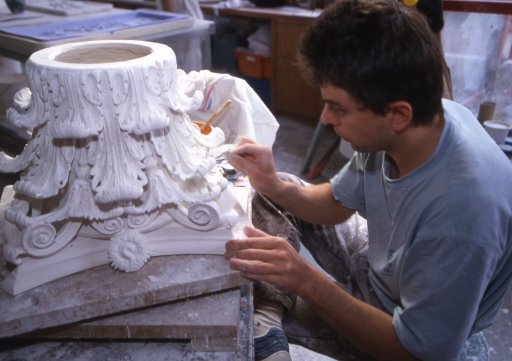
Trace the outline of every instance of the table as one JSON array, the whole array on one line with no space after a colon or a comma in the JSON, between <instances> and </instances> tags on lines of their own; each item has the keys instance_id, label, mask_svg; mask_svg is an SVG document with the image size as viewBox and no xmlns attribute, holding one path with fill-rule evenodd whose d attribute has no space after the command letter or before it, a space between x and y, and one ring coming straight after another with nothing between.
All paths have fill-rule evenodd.
<instances>
[{"instance_id":1,"label":"table","mask_svg":"<svg viewBox=\"0 0 512 361\"><path fill-rule=\"evenodd\" d=\"M173 40L178 39L199 38L208 40L203 42L205 47L204 54L206 54L205 67L210 69L211 65L211 60L209 47L209 38L215 31L215 25L212 21L192 19L187 23L168 24L164 26L157 26L141 28L136 31L130 29L101 33L94 37L94 40L125 39L154 41L166 44L170 44ZM6 57L21 61L25 61L33 52L59 43L83 41L84 39L92 40L91 36L85 37L80 36L69 38L63 41L57 41L47 42L39 41L28 38L0 32L0 55ZM112 8L110 11L78 15L61 16L26 10L18 20L11 20L7 22L0 21L0 27L5 26L43 26L49 24L56 24L74 21L99 18L108 15L130 14L137 10L131 10Z\"/></svg>"}]
</instances>

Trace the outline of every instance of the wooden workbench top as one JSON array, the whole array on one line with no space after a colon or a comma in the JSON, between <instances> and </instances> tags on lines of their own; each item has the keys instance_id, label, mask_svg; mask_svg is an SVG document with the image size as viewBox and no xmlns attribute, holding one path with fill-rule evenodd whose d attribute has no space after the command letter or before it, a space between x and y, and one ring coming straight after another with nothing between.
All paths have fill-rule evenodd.
<instances>
[{"instance_id":1,"label":"wooden workbench top","mask_svg":"<svg viewBox=\"0 0 512 361\"><path fill-rule=\"evenodd\" d=\"M265 19L269 20L282 19L309 19L316 18L322 11L318 9L311 10L292 6L266 7L251 7L225 8L217 7L214 5L208 4L204 4L200 7L205 14L217 14L223 16L235 16L252 18L257 19Z\"/></svg>"}]
</instances>

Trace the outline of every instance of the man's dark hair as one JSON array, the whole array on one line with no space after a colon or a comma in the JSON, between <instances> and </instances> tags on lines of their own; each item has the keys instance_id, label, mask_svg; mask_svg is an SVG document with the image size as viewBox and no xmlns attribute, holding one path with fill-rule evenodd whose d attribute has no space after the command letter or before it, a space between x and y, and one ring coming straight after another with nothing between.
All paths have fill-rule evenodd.
<instances>
[{"instance_id":1,"label":"man's dark hair","mask_svg":"<svg viewBox=\"0 0 512 361\"><path fill-rule=\"evenodd\" d=\"M417 10L424 14L430 26L431 30L435 33L439 33L444 26L443 5L442 0L420 0L416 6Z\"/></svg>"},{"instance_id":2,"label":"man's dark hair","mask_svg":"<svg viewBox=\"0 0 512 361\"><path fill-rule=\"evenodd\" d=\"M404 100L410 103L413 109L413 124L417 125L429 123L442 109L441 99L443 90L443 54L438 42L425 19L417 10L408 8L395 0L340 0L327 7L304 33L300 47L299 60L305 77L318 86L330 84L346 90L364 107L382 115L392 101Z\"/></svg>"}]
</instances>

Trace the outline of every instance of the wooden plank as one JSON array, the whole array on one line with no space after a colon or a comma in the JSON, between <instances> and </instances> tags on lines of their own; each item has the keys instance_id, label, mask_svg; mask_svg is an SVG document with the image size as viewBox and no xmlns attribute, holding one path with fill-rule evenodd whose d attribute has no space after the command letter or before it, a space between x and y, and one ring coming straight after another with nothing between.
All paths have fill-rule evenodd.
<instances>
[{"instance_id":1,"label":"wooden plank","mask_svg":"<svg viewBox=\"0 0 512 361\"><path fill-rule=\"evenodd\" d=\"M443 7L445 11L473 12L482 13L507 14L512 14L512 0L443 0Z\"/></svg>"}]
</instances>

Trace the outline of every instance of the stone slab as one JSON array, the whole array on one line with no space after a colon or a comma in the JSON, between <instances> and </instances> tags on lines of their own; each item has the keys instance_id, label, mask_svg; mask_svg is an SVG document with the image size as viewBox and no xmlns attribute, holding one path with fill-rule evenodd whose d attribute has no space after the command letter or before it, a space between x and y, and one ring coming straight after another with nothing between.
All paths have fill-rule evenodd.
<instances>
[{"instance_id":1,"label":"stone slab","mask_svg":"<svg viewBox=\"0 0 512 361\"><path fill-rule=\"evenodd\" d=\"M99 317L161 304L172 301L238 287L249 282L237 272L230 269L222 255L178 255L151 258L145 266L137 272L129 273L115 270L108 265L101 266L56 280L13 297L5 292L0 292L0 338L10 337L45 328L69 324Z\"/></svg>"},{"instance_id":2,"label":"stone slab","mask_svg":"<svg viewBox=\"0 0 512 361\"><path fill-rule=\"evenodd\" d=\"M254 358L241 358L237 352L206 352L193 350L190 343L176 343L152 341L145 342L115 341L107 340L103 341L60 341L29 343L29 344L19 342L8 345L0 345L0 361L179 361L249 361Z\"/></svg>"},{"instance_id":3,"label":"stone slab","mask_svg":"<svg viewBox=\"0 0 512 361\"><path fill-rule=\"evenodd\" d=\"M218 348L219 344L228 339L220 337L214 338L209 337L197 338L189 343L152 340L101 339L92 341L87 339L75 340L62 339L57 341L41 341L41 339L13 338L0 340L0 361L89 361L106 360L141 361L173 361L177 360L184 361L212 360L221 361L254 361L253 336L253 291L252 284L245 284L236 290L200 297L204 299L215 298L219 301L225 297L229 298L238 295L240 310L236 340L236 350ZM211 317L223 316L222 314L214 315L215 310L209 309ZM195 300L186 300L178 303L194 303ZM155 320L145 323L158 324ZM203 311L196 308L198 315ZM164 305L155 309L163 309ZM203 348L198 347L202 342ZM208 347L203 347L207 343Z\"/></svg>"},{"instance_id":4,"label":"stone slab","mask_svg":"<svg viewBox=\"0 0 512 361\"><path fill-rule=\"evenodd\" d=\"M110 317L106 316L92 321L37 331L22 336L26 338L107 339L173 339L190 340L193 345L204 345L205 347L193 347L206 351L231 351L236 350L236 339L240 316L240 289L227 291L169 303L141 310L129 312Z\"/></svg>"}]
</instances>

